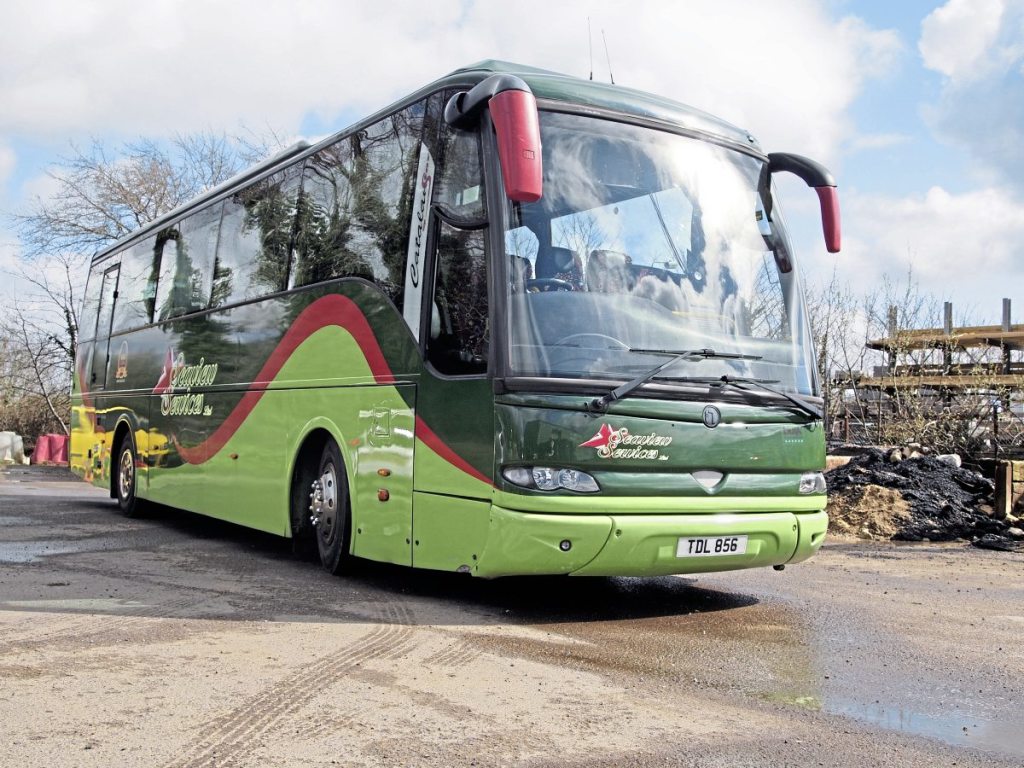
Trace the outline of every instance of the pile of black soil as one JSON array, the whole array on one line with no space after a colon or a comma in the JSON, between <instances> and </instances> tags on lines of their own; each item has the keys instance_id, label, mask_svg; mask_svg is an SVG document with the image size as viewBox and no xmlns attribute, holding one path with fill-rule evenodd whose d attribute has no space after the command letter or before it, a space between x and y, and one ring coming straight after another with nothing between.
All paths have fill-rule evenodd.
<instances>
[{"instance_id":1,"label":"pile of black soil","mask_svg":"<svg viewBox=\"0 0 1024 768\"><path fill-rule=\"evenodd\" d=\"M830 498L834 497L838 503L833 506L843 509L845 498L860 500L866 498L865 489L869 486L877 486L897 492L905 504L905 513L895 520L896 530L890 537L897 540L919 541L925 539L932 541L948 541L958 539L978 539L987 534L1003 534L1008 527L1006 522L993 519L986 514L994 494L994 483L976 472L955 466L928 456L891 462L881 450L871 450L826 473Z\"/></svg>"}]
</instances>

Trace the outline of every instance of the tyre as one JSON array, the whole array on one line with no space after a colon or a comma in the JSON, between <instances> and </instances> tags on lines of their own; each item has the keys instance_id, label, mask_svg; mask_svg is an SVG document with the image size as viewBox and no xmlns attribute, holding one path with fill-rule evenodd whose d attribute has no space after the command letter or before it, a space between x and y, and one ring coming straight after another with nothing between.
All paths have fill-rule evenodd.
<instances>
[{"instance_id":1,"label":"tyre","mask_svg":"<svg viewBox=\"0 0 1024 768\"><path fill-rule=\"evenodd\" d=\"M291 537L293 554L302 559L311 559L319 554L316 539L316 529L312 523L313 516L312 504L315 494L312 483L318 479L319 462L322 452L322 446L318 445L306 449L298 456L292 481L289 511L290 515Z\"/></svg>"},{"instance_id":2,"label":"tyre","mask_svg":"<svg viewBox=\"0 0 1024 768\"><path fill-rule=\"evenodd\" d=\"M116 459L114 484L116 497L122 513L128 517L136 517L142 512L142 502L137 497L137 455L132 434L129 432L124 435L119 444L115 455Z\"/></svg>"},{"instance_id":3,"label":"tyre","mask_svg":"<svg viewBox=\"0 0 1024 768\"><path fill-rule=\"evenodd\" d=\"M350 569L352 557L349 553L349 545L351 534L350 508L347 476L342 458L335 442L329 438L324 446L319 463L317 475L311 486L310 507L310 516L316 532L315 536L322 566L330 573L338 574Z\"/></svg>"}]
</instances>

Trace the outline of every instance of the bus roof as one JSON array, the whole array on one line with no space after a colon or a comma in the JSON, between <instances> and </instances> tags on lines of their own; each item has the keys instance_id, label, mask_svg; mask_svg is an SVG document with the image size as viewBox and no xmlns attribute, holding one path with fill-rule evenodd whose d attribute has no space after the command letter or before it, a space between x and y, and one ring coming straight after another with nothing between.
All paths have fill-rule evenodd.
<instances>
[{"instance_id":1,"label":"bus roof","mask_svg":"<svg viewBox=\"0 0 1024 768\"><path fill-rule=\"evenodd\" d=\"M582 79L546 70L498 60L484 60L452 72L449 78L480 73L479 80L495 73L515 74L528 84L536 97L650 118L675 124L683 128L709 134L756 148L755 141L748 131L705 112L666 98L624 86Z\"/></svg>"},{"instance_id":2,"label":"bus roof","mask_svg":"<svg viewBox=\"0 0 1024 768\"><path fill-rule=\"evenodd\" d=\"M442 88L471 86L495 73L513 74L525 81L538 99L554 101L656 120L760 151L756 141L747 131L707 113L663 97L623 86L582 79L542 69L499 60L490 59L460 68L418 90L414 93L313 144L301 141L244 171L99 250L90 261L94 265L133 242L141 239L234 189L329 145L362 126L369 125L398 108Z\"/></svg>"}]
</instances>

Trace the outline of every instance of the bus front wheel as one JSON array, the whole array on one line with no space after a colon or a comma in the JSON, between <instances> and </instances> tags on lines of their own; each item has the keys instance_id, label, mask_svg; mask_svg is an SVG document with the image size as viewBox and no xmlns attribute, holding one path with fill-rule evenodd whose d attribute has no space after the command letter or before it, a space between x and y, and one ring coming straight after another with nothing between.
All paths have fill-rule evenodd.
<instances>
[{"instance_id":1,"label":"bus front wheel","mask_svg":"<svg viewBox=\"0 0 1024 768\"><path fill-rule=\"evenodd\" d=\"M322 565L330 573L337 574L346 570L350 564L351 557L348 551L350 538L350 509L347 476L339 450L334 440L327 440L321 455L317 476L311 486L310 518L316 532L317 544Z\"/></svg>"},{"instance_id":2,"label":"bus front wheel","mask_svg":"<svg viewBox=\"0 0 1024 768\"><path fill-rule=\"evenodd\" d=\"M126 432L120 441L116 455L117 459L115 482L116 499L123 514L128 517L135 517L141 512L141 503L136 494L137 488L137 457L131 432Z\"/></svg>"}]
</instances>

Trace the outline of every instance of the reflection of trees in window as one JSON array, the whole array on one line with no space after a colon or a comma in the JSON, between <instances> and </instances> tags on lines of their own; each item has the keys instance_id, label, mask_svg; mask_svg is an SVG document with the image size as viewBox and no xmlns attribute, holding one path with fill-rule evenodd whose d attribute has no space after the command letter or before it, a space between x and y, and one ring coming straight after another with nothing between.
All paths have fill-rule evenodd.
<instances>
[{"instance_id":1,"label":"reflection of trees in window","mask_svg":"<svg viewBox=\"0 0 1024 768\"><path fill-rule=\"evenodd\" d=\"M152 278L155 237L149 237L123 251L121 255L121 265L117 299L114 306L113 332L123 331L142 326L152 321Z\"/></svg>"},{"instance_id":2,"label":"reflection of trees in window","mask_svg":"<svg viewBox=\"0 0 1024 768\"><path fill-rule=\"evenodd\" d=\"M159 270L156 300L159 309L158 320L164 320L193 312L201 311L207 308L211 290L212 275L211 271L220 223L221 206L201 210L179 223L176 229L163 230L158 234L154 262L154 270Z\"/></svg>"},{"instance_id":3,"label":"reflection of trees in window","mask_svg":"<svg viewBox=\"0 0 1024 768\"><path fill-rule=\"evenodd\" d=\"M193 266L193 262L189 255L189 248L184 239L179 238L174 242L173 249L167 248L164 253L165 268L160 282L159 293L159 320L166 320L202 308L202 297L197 289L201 282L201 271Z\"/></svg>"},{"instance_id":4,"label":"reflection of trees in window","mask_svg":"<svg viewBox=\"0 0 1024 768\"><path fill-rule=\"evenodd\" d=\"M110 266L110 262L105 262L100 265L92 267L88 280L79 325L79 342L92 339L95 335L100 301L100 291L103 278L103 272Z\"/></svg>"},{"instance_id":5,"label":"reflection of trees in window","mask_svg":"<svg viewBox=\"0 0 1024 768\"><path fill-rule=\"evenodd\" d=\"M607 238L600 225L596 216L591 212L582 212L562 218L556 221L554 246L568 248L584 259L588 259L591 252L605 246Z\"/></svg>"},{"instance_id":6,"label":"reflection of trees in window","mask_svg":"<svg viewBox=\"0 0 1024 768\"><path fill-rule=\"evenodd\" d=\"M350 180L352 196L353 237L368 256L378 285L400 306L408 243L411 209L421 136L422 119L412 115L410 110L404 110L349 138L352 157Z\"/></svg>"},{"instance_id":7,"label":"reflection of trees in window","mask_svg":"<svg viewBox=\"0 0 1024 768\"><path fill-rule=\"evenodd\" d=\"M433 309L438 323L432 325L428 354L432 363L442 372L452 374L480 373L486 370L489 331L488 322L487 277L485 249L485 230L460 230L442 223L439 238Z\"/></svg>"},{"instance_id":8,"label":"reflection of trees in window","mask_svg":"<svg viewBox=\"0 0 1024 768\"><path fill-rule=\"evenodd\" d=\"M479 135L478 131L464 131L445 127L444 138L436 159L440 174L434 196L435 202L442 206L446 214L460 221L479 221L485 214L486 208L482 174L482 164Z\"/></svg>"},{"instance_id":9,"label":"reflection of trees in window","mask_svg":"<svg viewBox=\"0 0 1024 768\"><path fill-rule=\"evenodd\" d=\"M777 268L769 255L765 254L761 259L750 296L744 306L745 324L751 336L779 340L789 338L789 323L786 303Z\"/></svg>"},{"instance_id":10,"label":"reflection of trees in window","mask_svg":"<svg viewBox=\"0 0 1024 768\"><path fill-rule=\"evenodd\" d=\"M311 157L306 164L302 194L298 201L293 285L303 285L339 277L356 276L374 281L396 304L401 305L412 206L424 121L422 105L414 105L340 141Z\"/></svg>"},{"instance_id":11,"label":"reflection of trees in window","mask_svg":"<svg viewBox=\"0 0 1024 768\"><path fill-rule=\"evenodd\" d=\"M219 243L212 273L210 306L214 307L254 298L286 289L293 243L298 191L301 175L297 166L263 179L236 193L224 201Z\"/></svg>"},{"instance_id":12,"label":"reflection of trees in window","mask_svg":"<svg viewBox=\"0 0 1024 768\"><path fill-rule=\"evenodd\" d=\"M285 290L287 286L296 216L297 193L301 177L296 169L292 168L259 181L239 193L239 201L245 208L245 228L258 235L259 249L255 255L256 267L250 277L250 288L253 296Z\"/></svg>"},{"instance_id":13,"label":"reflection of trees in window","mask_svg":"<svg viewBox=\"0 0 1024 768\"><path fill-rule=\"evenodd\" d=\"M151 273L146 290L147 313L151 322L156 316L157 296L162 280L161 276L164 269L164 261L171 261L171 249L175 249L180 238L180 232L176 226L163 229L157 233L153 252ZM167 249L168 255L164 255Z\"/></svg>"},{"instance_id":14,"label":"reflection of trees in window","mask_svg":"<svg viewBox=\"0 0 1024 768\"><path fill-rule=\"evenodd\" d=\"M226 265L218 256L214 264L210 306L211 308L221 306L227 303L233 291L233 271L231 267Z\"/></svg>"},{"instance_id":15,"label":"reflection of trees in window","mask_svg":"<svg viewBox=\"0 0 1024 768\"><path fill-rule=\"evenodd\" d=\"M348 168L350 158L347 142L342 141L323 150L310 158L306 165L302 192L298 204L295 251L296 260L292 284L298 286L310 284L342 276L355 276L373 280L374 276L365 256L353 248L352 217L353 200Z\"/></svg>"}]
</instances>

